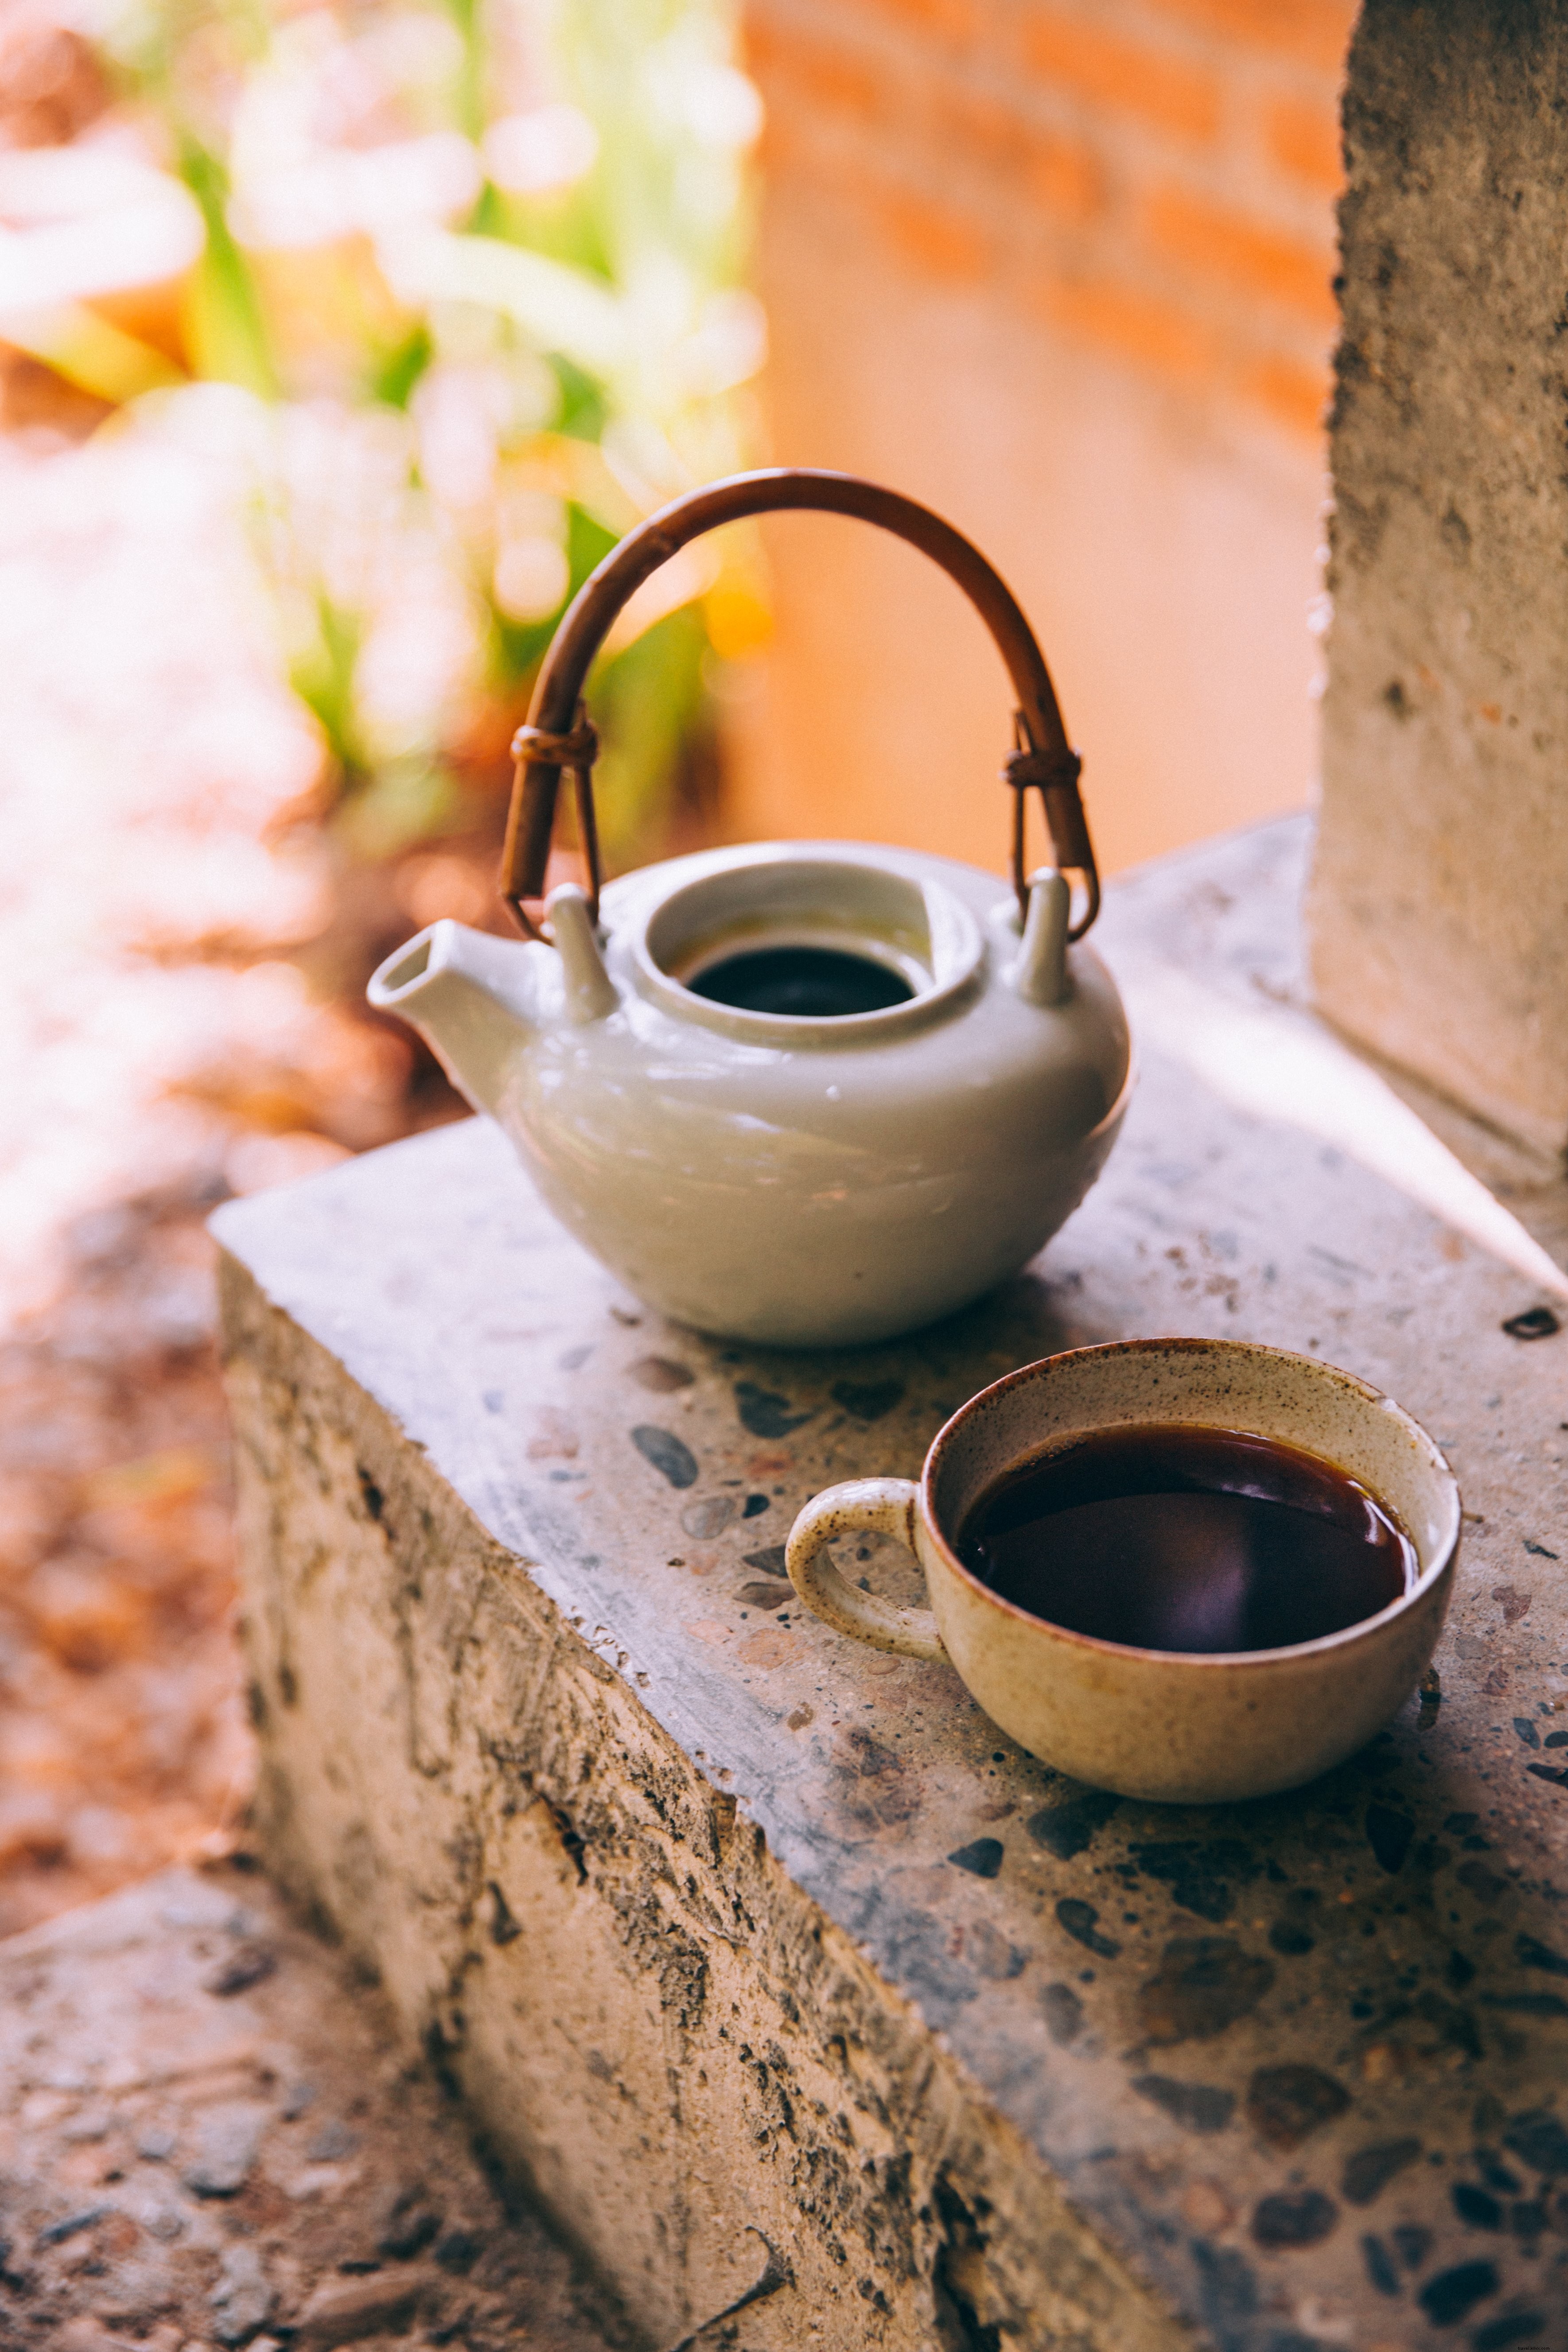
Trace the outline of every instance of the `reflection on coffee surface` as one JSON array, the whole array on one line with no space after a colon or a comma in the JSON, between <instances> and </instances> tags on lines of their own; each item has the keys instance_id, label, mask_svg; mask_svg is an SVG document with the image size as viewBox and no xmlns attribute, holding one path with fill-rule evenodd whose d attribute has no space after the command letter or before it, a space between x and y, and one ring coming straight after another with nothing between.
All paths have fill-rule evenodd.
<instances>
[{"instance_id":1,"label":"reflection on coffee surface","mask_svg":"<svg viewBox=\"0 0 1568 2352\"><path fill-rule=\"evenodd\" d=\"M1055 1625L1113 1643L1177 1653L1228 1653L1287 1646L1328 1635L1378 1613L1411 1587L1418 1572L1415 1547L1388 1507L1343 1469L1312 1454L1271 1439L1199 1425L1149 1424L1103 1430L1014 1466L970 1507L955 1547L965 1566L1005 1599Z\"/></svg>"}]
</instances>

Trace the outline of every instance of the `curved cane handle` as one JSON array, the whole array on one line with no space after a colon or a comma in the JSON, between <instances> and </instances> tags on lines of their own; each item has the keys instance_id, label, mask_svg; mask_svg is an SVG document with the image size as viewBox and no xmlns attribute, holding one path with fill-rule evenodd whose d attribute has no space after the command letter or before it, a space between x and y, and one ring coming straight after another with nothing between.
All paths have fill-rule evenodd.
<instances>
[{"instance_id":1,"label":"curved cane handle","mask_svg":"<svg viewBox=\"0 0 1568 2352\"><path fill-rule=\"evenodd\" d=\"M1006 665L1017 700L1017 745L1003 771L1016 795L1011 866L1022 917L1027 908L1023 812L1026 790L1041 792L1058 867L1082 875L1085 908L1068 934L1075 940L1088 931L1099 910L1100 884L1077 782L1082 762L1069 746L1052 681L1034 633L1012 593L991 564L959 531L916 501L856 476L807 468L771 468L728 478L677 499L628 534L589 576L563 616L538 677L528 723L513 741L517 766L501 866L500 892L528 935L541 937L537 919L527 910L542 899L562 766L574 768L595 914L599 878L590 782L593 735L580 717L580 698L590 665L616 615L637 587L691 540L737 519L788 509L837 513L865 520L909 541L941 565L969 597L985 622Z\"/></svg>"},{"instance_id":2,"label":"curved cane handle","mask_svg":"<svg viewBox=\"0 0 1568 2352\"><path fill-rule=\"evenodd\" d=\"M894 1477L846 1481L817 1495L797 1516L787 1540L786 1561L793 1586L806 1607L838 1632L883 1651L929 1660L945 1660L947 1655L931 1611L907 1609L850 1585L826 1556L826 1547L853 1532L868 1530L892 1536L914 1549L919 1489L912 1482Z\"/></svg>"}]
</instances>

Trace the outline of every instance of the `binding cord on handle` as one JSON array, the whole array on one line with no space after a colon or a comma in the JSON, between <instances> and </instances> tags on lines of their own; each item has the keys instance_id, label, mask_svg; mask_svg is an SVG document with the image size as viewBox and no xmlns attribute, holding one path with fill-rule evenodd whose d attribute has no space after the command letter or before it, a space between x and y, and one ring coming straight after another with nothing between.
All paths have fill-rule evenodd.
<instances>
[{"instance_id":1,"label":"binding cord on handle","mask_svg":"<svg viewBox=\"0 0 1568 2352\"><path fill-rule=\"evenodd\" d=\"M1011 866L1021 921L1027 919L1028 888L1026 842L1026 799L1031 787L1039 791L1058 869L1081 874L1086 890L1086 905L1071 929L1070 937L1079 938L1092 925L1099 912L1101 887L1079 788L1083 761L1070 747L1042 752L1032 744L1026 718L1020 710L1014 715L1016 748L1003 764L1002 778L1015 792Z\"/></svg>"},{"instance_id":2,"label":"binding cord on handle","mask_svg":"<svg viewBox=\"0 0 1568 2352\"><path fill-rule=\"evenodd\" d=\"M591 773L600 747L597 732L579 700L573 730L563 733L527 723L518 729L510 748L517 766L504 854L504 871L515 873L519 816L527 810L526 772L531 766L550 769L552 784L562 769L573 774L580 843L588 870L591 920L598 923L602 873ZM508 892L506 901L527 938L552 945L547 927L534 920L522 896Z\"/></svg>"}]
</instances>

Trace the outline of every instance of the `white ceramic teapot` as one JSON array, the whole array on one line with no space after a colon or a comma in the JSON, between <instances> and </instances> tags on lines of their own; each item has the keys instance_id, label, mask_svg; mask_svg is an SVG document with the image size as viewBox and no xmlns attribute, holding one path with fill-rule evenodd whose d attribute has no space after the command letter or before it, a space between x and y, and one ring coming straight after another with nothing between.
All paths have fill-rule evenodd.
<instances>
[{"instance_id":1,"label":"white ceramic teapot","mask_svg":"<svg viewBox=\"0 0 1568 2352\"><path fill-rule=\"evenodd\" d=\"M622 541L584 585L562 622L514 749L519 765L501 885L527 939L514 943L445 920L388 958L370 983L370 1002L415 1025L468 1100L501 1124L555 1215L632 1290L674 1318L714 1334L784 1346L863 1344L889 1338L961 1307L1020 1268L1058 1228L1100 1171L1131 1089L1127 1026L1113 982L1081 937L1098 911L1098 879L1059 709L1033 633L1003 581L959 533L915 503L850 476L784 468L730 478L674 502ZM996 637L1018 698L1013 880L907 850L832 842L751 845L667 860L600 888L590 777L595 740L578 700L590 661L634 588L690 539L719 523L784 506L859 515L920 545L966 589ZM592 887L562 887L540 902L562 766L573 768ZM1042 792L1059 866L1082 875L1085 909L1074 924L1066 874L1047 867L1025 879L1023 800L1030 785Z\"/></svg>"}]
</instances>

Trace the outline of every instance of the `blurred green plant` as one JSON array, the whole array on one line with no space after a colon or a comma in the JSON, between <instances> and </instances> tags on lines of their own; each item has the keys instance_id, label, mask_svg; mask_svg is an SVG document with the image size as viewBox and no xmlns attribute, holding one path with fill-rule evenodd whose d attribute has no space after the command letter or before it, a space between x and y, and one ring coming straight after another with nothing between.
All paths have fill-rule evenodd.
<instances>
[{"instance_id":1,"label":"blurred green plant","mask_svg":"<svg viewBox=\"0 0 1568 2352\"><path fill-rule=\"evenodd\" d=\"M593 566L628 527L684 488L743 463L752 425L745 389L763 353L760 310L740 282L747 243L746 152L760 123L756 96L735 65L730 0L127 0L103 37L123 85L200 213L205 241L183 286L179 334L192 376L237 387L251 404L258 543L277 597L291 683L318 722L330 758L331 820L353 849L379 856L470 819L464 776L494 775L559 616ZM767 625L751 541L734 535L668 564L621 618L590 688L605 741L602 825L613 857L646 852L685 770L702 756L711 663L753 644Z\"/></svg>"}]
</instances>

